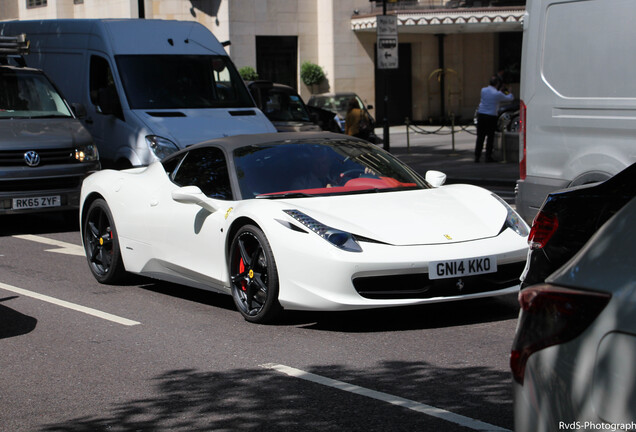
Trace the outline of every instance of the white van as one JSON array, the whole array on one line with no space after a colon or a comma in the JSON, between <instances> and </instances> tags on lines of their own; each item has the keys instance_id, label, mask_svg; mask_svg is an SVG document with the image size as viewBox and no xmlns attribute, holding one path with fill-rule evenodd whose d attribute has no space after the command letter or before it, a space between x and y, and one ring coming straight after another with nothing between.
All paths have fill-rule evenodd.
<instances>
[{"instance_id":1,"label":"white van","mask_svg":"<svg viewBox=\"0 0 636 432\"><path fill-rule=\"evenodd\" d=\"M524 25L521 72L520 179L517 183L516 203L518 212L530 223L548 193L555 190L605 180L636 161L636 24L636 6L633 0L528 0Z\"/></svg>"},{"instance_id":2,"label":"white van","mask_svg":"<svg viewBox=\"0 0 636 432\"><path fill-rule=\"evenodd\" d=\"M17 21L0 23L0 35L27 34L31 52L26 61L29 66L44 70L57 84L71 104L80 112L83 123L91 133L99 150L102 166L120 168L146 165L179 149L204 140L228 135L275 132L275 128L256 106L244 83L221 44L207 28L197 22L135 19L71 19L65 20Z\"/></svg>"}]
</instances>

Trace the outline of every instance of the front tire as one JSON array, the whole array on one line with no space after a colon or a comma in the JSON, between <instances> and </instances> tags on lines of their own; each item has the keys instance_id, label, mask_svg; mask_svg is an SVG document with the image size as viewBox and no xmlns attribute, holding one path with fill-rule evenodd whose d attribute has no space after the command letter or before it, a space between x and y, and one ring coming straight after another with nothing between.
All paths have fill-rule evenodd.
<instances>
[{"instance_id":1,"label":"front tire","mask_svg":"<svg viewBox=\"0 0 636 432\"><path fill-rule=\"evenodd\" d=\"M279 283L277 268L271 248L263 232L258 227L251 225L244 225L235 235L231 245L229 259L229 267L232 295L235 305L246 321L263 324L270 322L279 316L282 311L282 307L278 301Z\"/></svg>"},{"instance_id":2,"label":"front tire","mask_svg":"<svg viewBox=\"0 0 636 432\"><path fill-rule=\"evenodd\" d=\"M118 237L111 212L105 200L100 198L92 202L83 221L83 231L84 245L89 267L93 275L98 282L105 284L113 284L120 281L124 278L126 272L123 264Z\"/></svg>"}]
</instances>

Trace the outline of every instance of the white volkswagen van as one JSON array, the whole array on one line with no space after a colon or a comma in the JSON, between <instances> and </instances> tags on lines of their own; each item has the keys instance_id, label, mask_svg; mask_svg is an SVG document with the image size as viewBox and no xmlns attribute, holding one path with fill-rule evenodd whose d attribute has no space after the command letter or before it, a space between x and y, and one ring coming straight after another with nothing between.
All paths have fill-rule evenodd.
<instances>
[{"instance_id":1,"label":"white volkswagen van","mask_svg":"<svg viewBox=\"0 0 636 432\"><path fill-rule=\"evenodd\" d=\"M56 83L79 114L85 126L91 133L99 150L102 166L120 168L146 165L179 149L204 140L228 135L276 132L275 128L256 106L244 83L222 45L207 28L197 22L181 21L133 19L71 19L65 20L17 21L0 23L0 35L26 33L31 43L31 53L26 60L29 66L44 70Z\"/></svg>"},{"instance_id":2,"label":"white volkswagen van","mask_svg":"<svg viewBox=\"0 0 636 432\"><path fill-rule=\"evenodd\" d=\"M524 20L521 73L520 179L517 183L516 210L530 223L549 192L560 189L606 180L636 161L636 79L634 75L636 46L636 5L633 0L527 0L527 14Z\"/></svg>"}]
</instances>

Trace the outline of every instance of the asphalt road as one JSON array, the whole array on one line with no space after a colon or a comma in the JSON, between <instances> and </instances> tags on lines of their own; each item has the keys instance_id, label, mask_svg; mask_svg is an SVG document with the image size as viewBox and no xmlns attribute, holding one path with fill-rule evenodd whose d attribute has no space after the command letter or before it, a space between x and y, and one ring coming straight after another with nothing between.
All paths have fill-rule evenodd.
<instances>
[{"instance_id":1,"label":"asphalt road","mask_svg":"<svg viewBox=\"0 0 636 432\"><path fill-rule=\"evenodd\" d=\"M102 286L94 280L82 255L76 222L51 215L0 217L0 431L363 431L460 431L513 429L512 399L508 357L518 312L515 296L426 306L344 313L310 313L288 312L280 323L268 326L251 325L241 318L229 297L134 277L125 286Z\"/></svg>"}]
</instances>

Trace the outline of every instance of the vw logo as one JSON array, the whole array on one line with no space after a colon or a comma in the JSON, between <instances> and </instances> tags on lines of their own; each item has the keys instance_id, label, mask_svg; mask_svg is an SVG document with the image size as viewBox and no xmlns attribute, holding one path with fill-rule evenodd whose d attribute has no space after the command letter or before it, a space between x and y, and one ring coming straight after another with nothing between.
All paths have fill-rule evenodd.
<instances>
[{"instance_id":1,"label":"vw logo","mask_svg":"<svg viewBox=\"0 0 636 432\"><path fill-rule=\"evenodd\" d=\"M24 154L24 159L27 165L33 167L38 166L40 163L40 157L38 153L34 151L29 151Z\"/></svg>"}]
</instances>

